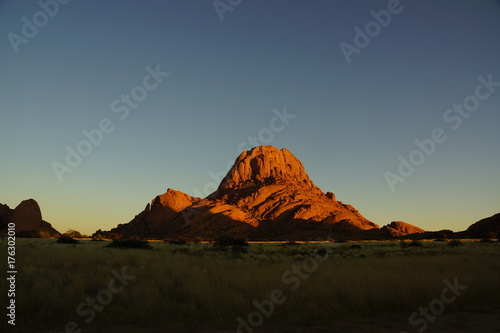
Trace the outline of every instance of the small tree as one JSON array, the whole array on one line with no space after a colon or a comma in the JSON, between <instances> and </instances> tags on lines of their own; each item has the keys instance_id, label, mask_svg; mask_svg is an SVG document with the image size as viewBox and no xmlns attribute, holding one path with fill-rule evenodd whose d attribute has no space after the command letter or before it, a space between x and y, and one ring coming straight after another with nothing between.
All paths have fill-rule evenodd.
<instances>
[{"instance_id":1,"label":"small tree","mask_svg":"<svg viewBox=\"0 0 500 333\"><path fill-rule=\"evenodd\" d=\"M83 238L82 234L80 232L73 229L67 229L67 230L64 234L63 232L63 236L67 236L73 238Z\"/></svg>"}]
</instances>

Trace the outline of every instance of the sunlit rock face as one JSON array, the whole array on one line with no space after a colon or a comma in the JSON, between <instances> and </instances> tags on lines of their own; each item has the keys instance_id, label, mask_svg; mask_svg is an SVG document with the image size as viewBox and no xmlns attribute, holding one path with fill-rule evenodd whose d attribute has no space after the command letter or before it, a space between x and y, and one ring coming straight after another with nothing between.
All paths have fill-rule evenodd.
<instances>
[{"instance_id":1,"label":"sunlit rock face","mask_svg":"<svg viewBox=\"0 0 500 333\"><path fill-rule=\"evenodd\" d=\"M110 231L117 234L159 238L184 237L201 237L210 238L226 235L256 239L298 240L312 238L324 239L340 236L347 238L383 238L387 233L376 224L366 219L353 207L336 200L336 196L331 192L325 193L311 181L302 163L292 153L285 149L278 149L272 146L258 146L240 154L227 174L222 180L217 190L206 198L198 198L170 189L165 194L157 196L150 204L129 223L120 225ZM411 229L397 224L390 227L402 235Z\"/></svg>"},{"instance_id":2,"label":"sunlit rock face","mask_svg":"<svg viewBox=\"0 0 500 333\"><path fill-rule=\"evenodd\" d=\"M413 225L403 222L399 221L395 221L381 228L385 231L391 236L394 237L399 237L412 234L419 233L423 233L426 231L422 229Z\"/></svg>"}]
</instances>

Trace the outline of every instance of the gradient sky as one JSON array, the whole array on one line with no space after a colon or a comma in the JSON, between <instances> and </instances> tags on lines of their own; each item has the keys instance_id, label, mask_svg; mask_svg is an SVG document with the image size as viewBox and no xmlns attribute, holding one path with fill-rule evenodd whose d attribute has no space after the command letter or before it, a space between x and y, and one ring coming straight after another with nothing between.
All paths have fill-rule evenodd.
<instances>
[{"instance_id":1,"label":"gradient sky","mask_svg":"<svg viewBox=\"0 0 500 333\"><path fill-rule=\"evenodd\" d=\"M374 19L369 12L387 9L388 1L248 0L224 13L221 21L211 1L178 0L166 1L72 1L59 7L59 11L15 52L7 34L22 35L23 16L31 23L41 8L37 1L0 0L0 202L13 208L25 199L34 198L41 206L43 218L61 232L71 227L87 234L128 222L156 196L171 188L198 196L213 180L209 173L222 174L239 153L238 145L248 137L266 134L275 109L296 115L283 130L259 142L289 149L303 163L311 179L324 191L334 191L338 200L354 205L365 217L380 225L399 219L428 230L451 229L459 232L477 220L500 212L500 86L455 130L442 118L446 111L475 93L479 75L500 82L500 2L487 0L461 1L402 0L400 10L348 64L340 48L342 42L354 44L355 26L362 28ZM407 158L417 147L413 140L430 138L434 128L442 128L448 138L402 183L396 184L394 193L383 176L386 171L397 173L399 155ZM60 183L51 165L55 161L65 164L66 146L74 148L85 138L81 131L96 129L103 118L111 119L114 129ZM112 111L111 103L142 83L147 68L159 65L161 71L170 73L123 121Z\"/></svg>"}]
</instances>

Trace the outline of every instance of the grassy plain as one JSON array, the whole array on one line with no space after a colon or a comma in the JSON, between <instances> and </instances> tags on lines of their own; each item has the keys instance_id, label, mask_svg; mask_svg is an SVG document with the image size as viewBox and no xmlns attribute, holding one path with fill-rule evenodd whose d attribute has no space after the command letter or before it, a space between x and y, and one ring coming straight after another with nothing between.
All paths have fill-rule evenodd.
<instances>
[{"instance_id":1,"label":"grassy plain","mask_svg":"<svg viewBox=\"0 0 500 333\"><path fill-rule=\"evenodd\" d=\"M390 333L391 322L400 322L408 332L416 332L419 327L407 324L409 316L435 299L440 299L446 280L468 286L451 303L445 303L444 315L478 312L492 314L500 319L500 243L464 242L464 246L452 247L446 242L423 242L422 246L401 247L399 242L325 243L312 243L289 246L278 244L250 244L247 254L213 251L211 244L176 245L162 242L151 243L153 250L104 248L109 242L83 241L78 245L57 244L55 239L17 239L16 261L18 272L16 284L17 331L64 332L68 322L72 322L69 332L101 332L105 331L138 332L235 332L238 325L236 317L248 321L248 316L257 309L253 302L269 301L274 290L281 291L282 304L274 304L270 316L262 316L263 324L253 330L280 332L365 332L351 328L370 324L374 328L386 327ZM127 275L134 276L119 292L109 292L110 282L124 267ZM466 329L472 324L458 315L448 324L457 329ZM103 305L98 303L100 311L88 305L88 298L95 298L100 294ZM7 291L6 280L2 277L0 288L4 310ZM6 250L6 240L1 240L0 247L2 258ZM428 332L432 332L433 321L428 321ZM7 271L4 259L0 269ZM116 281L112 286L115 290L120 284ZM9 326L2 321L2 331Z\"/></svg>"}]
</instances>

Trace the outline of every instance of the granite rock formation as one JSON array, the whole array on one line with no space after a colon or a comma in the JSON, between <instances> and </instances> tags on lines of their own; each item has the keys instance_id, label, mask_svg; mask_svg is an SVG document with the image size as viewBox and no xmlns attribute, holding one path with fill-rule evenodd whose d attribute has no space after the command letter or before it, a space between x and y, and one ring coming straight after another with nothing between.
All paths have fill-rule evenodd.
<instances>
[{"instance_id":1,"label":"granite rock formation","mask_svg":"<svg viewBox=\"0 0 500 333\"><path fill-rule=\"evenodd\" d=\"M272 146L259 146L241 153L215 192L204 198L198 198L170 189L164 194L156 197L146 208L127 224L121 224L108 232L99 231L104 237L108 233L114 233L126 236L132 236L162 238L189 237L213 238L225 235L265 240L293 240L339 238L359 239L368 238L372 239L384 238L386 232L360 214L354 207L336 200L336 195L330 192L325 193L310 180L302 163L286 149L277 149ZM407 231L413 232L422 230L409 225L397 224L387 228L393 233L403 234Z\"/></svg>"},{"instance_id":2,"label":"granite rock formation","mask_svg":"<svg viewBox=\"0 0 500 333\"><path fill-rule=\"evenodd\" d=\"M15 209L11 209L6 205L0 204L0 232L5 233L7 230L9 223L14 223L16 232L18 234L25 234L53 236L59 236L60 234L57 230L53 228L51 224L43 220L40 208L37 202L33 199L29 199L21 202Z\"/></svg>"}]
</instances>

